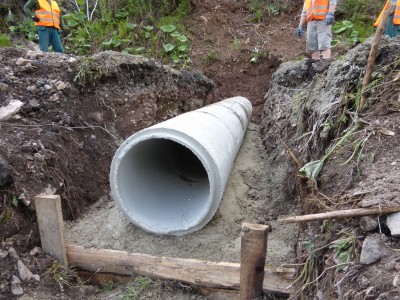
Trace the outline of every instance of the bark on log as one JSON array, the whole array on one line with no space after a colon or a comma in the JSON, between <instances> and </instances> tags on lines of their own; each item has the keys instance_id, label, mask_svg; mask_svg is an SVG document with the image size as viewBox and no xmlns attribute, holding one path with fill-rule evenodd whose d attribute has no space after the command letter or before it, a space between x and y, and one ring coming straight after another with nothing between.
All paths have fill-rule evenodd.
<instances>
[{"instance_id":1,"label":"bark on log","mask_svg":"<svg viewBox=\"0 0 400 300\"><path fill-rule=\"evenodd\" d=\"M267 243L267 239L269 227L268 225L242 223L241 250L240 279L240 300L249 300L254 299L262 295L263 291L264 268L266 256Z\"/></svg>"},{"instance_id":2,"label":"bark on log","mask_svg":"<svg viewBox=\"0 0 400 300\"><path fill-rule=\"evenodd\" d=\"M216 262L212 262L190 259L159 257L138 253L128 253L123 251L109 250L86 249L80 246L74 245L66 245L69 265L92 272L111 273L125 275L142 275L157 278L180 281L199 286L214 288L222 288L239 290L240 276L240 263ZM270 293L288 295L293 291L289 286L293 279L294 273L294 269L278 269L264 268L264 274L263 291Z\"/></svg>"}]
</instances>

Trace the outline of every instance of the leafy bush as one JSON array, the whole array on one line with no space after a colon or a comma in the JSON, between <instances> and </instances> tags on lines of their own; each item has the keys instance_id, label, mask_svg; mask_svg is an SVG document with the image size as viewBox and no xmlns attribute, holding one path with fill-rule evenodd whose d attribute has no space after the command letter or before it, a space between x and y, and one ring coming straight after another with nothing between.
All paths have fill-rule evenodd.
<instances>
[{"instance_id":1,"label":"leafy bush","mask_svg":"<svg viewBox=\"0 0 400 300\"><path fill-rule=\"evenodd\" d=\"M185 29L181 21L188 13L190 0L176 0L172 1L160 0L145 1L141 0L119 0L119 8L115 7L117 0L100 0L100 12L95 13L93 19L89 18L83 7L77 12L64 15L68 28L65 38L65 49L80 54L87 54L96 52L100 50L110 50L121 51L125 53L146 55L158 59L170 60L174 63L188 64L190 60L187 55L189 48L189 40L185 33Z\"/></svg>"},{"instance_id":2,"label":"leafy bush","mask_svg":"<svg viewBox=\"0 0 400 300\"><path fill-rule=\"evenodd\" d=\"M338 2L338 6L336 16L336 20L349 20L353 25L351 30L356 31L361 41L370 36L374 34L375 28L374 30L373 24L378 16L384 5L387 0L378 0L374 1L364 0L343 0Z\"/></svg>"},{"instance_id":3,"label":"leafy bush","mask_svg":"<svg viewBox=\"0 0 400 300\"><path fill-rule=\"evenodd\" d=\"M11 46L10 36L9 38L9 36L5 34L1 34L0 37L0 47L6 47Z\"/></svg>"}]
</instances>

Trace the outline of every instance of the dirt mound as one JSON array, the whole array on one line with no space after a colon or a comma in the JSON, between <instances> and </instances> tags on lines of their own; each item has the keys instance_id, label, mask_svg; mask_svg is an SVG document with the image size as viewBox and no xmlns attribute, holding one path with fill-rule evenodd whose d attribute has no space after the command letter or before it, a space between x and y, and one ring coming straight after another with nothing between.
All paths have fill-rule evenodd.
<instances>
[{"instance_id":1,"label":"dirt mound","mask_svg":"<svg viewBox=\"0 0 400 300\"><path fill-rule=\"evenodd\" d=\"M349 51L342 59L331 61L316 61L306 60L283 63L272 78L269 91L266 97L262 133L267 155L278 165L285 165L293 171L280 183L282 195L293 194L293 187L297 186L300 208L303 213L308 213L364 207L395 206L399 204L398 189L399 170L397 161L399 126L397 115L399 111L399 100L398 67L399 39L382 38L371 85L368 90L368 109L362 112L358 111L359 84L365 69L371 45L371 39ZM328 298L356 298L360 295L380 299L399 293L397 285L391 285L398 272L386 264L397 259L397 253L389 248L398 246L398 239L388 230L383 217L361 219L359 225L356 219L317 222L301 232L298 251L298 261L304 263L303 274L299 276L299 294L304 288L310 297L318 293ZM364 257L371 252L378 253L374 260L366 262ZM318 287L308 281L305 274L310 274L312 283L318 283ZM311 268L309 264L315 258L318 263ZM291 148L291 155L281 155ZM313 272L324 275L314 277ZM363 275L355 280L356 273ZM304 186L304 176L309 176ZM365 226L366 222L375 226ZM301 168L302 172L296 173Z\"/></svg>"}]
</instances>

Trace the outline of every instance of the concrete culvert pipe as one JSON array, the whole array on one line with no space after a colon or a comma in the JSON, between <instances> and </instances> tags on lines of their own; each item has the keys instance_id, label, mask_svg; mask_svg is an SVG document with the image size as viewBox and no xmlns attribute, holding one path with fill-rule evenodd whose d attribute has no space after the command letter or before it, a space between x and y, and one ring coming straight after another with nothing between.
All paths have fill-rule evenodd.
<instances>
[{"instance_id":1,"label":"concrete culvert pipe","mask_svg":"<svg viewBox=\"0 0 400 300\"><path fill-rule=\"evenodd\" d=\"M110 181L112 197L122 211L132 223L150 232L157 234L183 235L199 230L209 222L217 211L225 189L233 163L240 148L249 122L252 111L251 103L244 97L233 97L191 112L186 113L138 132L125 140L116 152L112 161L110 173Z\"/></svg>"}]
</instances>

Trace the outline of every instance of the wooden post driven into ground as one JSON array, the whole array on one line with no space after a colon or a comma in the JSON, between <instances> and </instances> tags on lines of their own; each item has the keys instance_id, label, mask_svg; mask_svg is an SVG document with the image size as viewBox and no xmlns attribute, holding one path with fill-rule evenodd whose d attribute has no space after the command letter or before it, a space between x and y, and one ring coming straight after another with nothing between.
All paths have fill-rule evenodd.
<instances>
[{"instance_id":1,"label":"wooden post driven into ground","mask_svg":"<svg viewBox=\"0 0 400 300\"><path fill-rule=\"evenodd\" d=\"M264 269L266 256L267 242L269 227L268 225L242 223L241 250L240 279L240 300L252 300L262 295L263 291Z\"/></svg>"},{"instance_id":2,"label":"wooden post driven into ground","mask_svg":"<svg viewBox=\"0 0 400 300\"><path fill-rule=\"evenodd\" d=\"M64 226L62 213L60 196L56 195L40 195L35 197L35 203L40 235L42 248L44 252L53 256L59 260L63 265L68 266L64 237Z\"/></svg>"}]
</instances>

